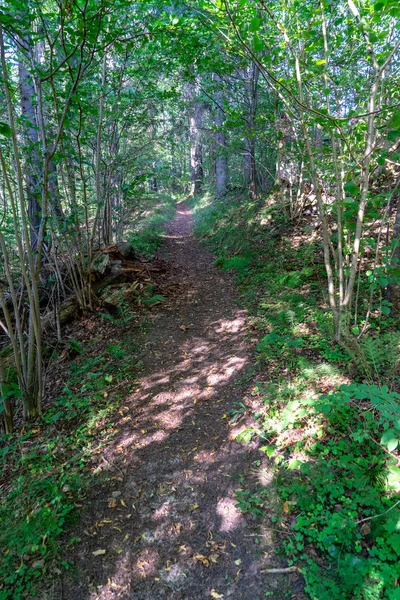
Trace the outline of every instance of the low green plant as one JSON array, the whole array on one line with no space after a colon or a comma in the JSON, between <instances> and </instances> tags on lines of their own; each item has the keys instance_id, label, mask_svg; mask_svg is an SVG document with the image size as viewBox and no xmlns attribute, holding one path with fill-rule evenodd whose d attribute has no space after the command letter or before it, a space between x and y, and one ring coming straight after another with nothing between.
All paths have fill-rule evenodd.
<instances>
[{"instance_id":1,"label":"low green plant","mask_svg":"<svg viewBox=\"0 0 400 600\"><path fill-rule=\"evenodd\" d=\"M160 246L164 229L165 222L173 217L176 201L172 196L160 194L157 194L157 197L151 196L150 211L149 208L149 199L145 197L141 200L146 209L134 218L127 233L127 237L130 244L133 247L137 254L146 258L152 258Z\"/></svg>"},{"instance_id":2,"label":"low green plant","mask_svg":"<svg viewBox=\"0 0 400 600\"><path fill-rule=\"evenodd\" d=\"M259 337L257 352L260 377L250 393L265 405L253 415L254 424L240 430L237 439L245 444L258 438L261 450L269 459L274 473L272 481L265 488L243 476L236 497L238 507L260 519L269 517L279 532L279 543L289 565L296 564L303 573L307 593L312 600L399 600L400 505L397 499L400 489L400 469L397 464L400 441L400 398L397 392L399 334L393 331L395 320L383 296L372 310L368 335L358 339L360 329L352 331L340 344L333 340L333 322L324 296L325 276L320 244L306 232L296 231L296 246L288 233L288 222L279 213L278 207L231 194L228 201L212 202L206 197L195 202L196 234L215 253L217 266L231 269L236 275L253 330ZM229 414L236 427L248 409L244 403L232 408ZM387 287L386 274L374 273L374 285ZM269 503L272 485L280 501L279 511ZM368 301L370 288L360 285L360 302ZM254 471L262 480L262 474L256 461Z\"/></svg>"},{"instance_id":3,"label":"low green plant","mask_svg":"<svg viewBox=\"0 0 400 600\"><path fill-rule=\"evenodd\" d=\"M168 299L164 296L159 294L154 294L149 297L142 299L142 303L146 305L152 305L159 304L166 301Z\"/></svg>"},{"instance_id":4,"label":"low green plant","mask_svg":"<svg viewBox=\"0 0 400 600\"><path fill-rule=\"evenodd\" d=\"M0 436L0 470L3 478L0 505L0 600L20 600L27 598L39 597L37 590L39 584L43 592L43 577L50 576L55 569L66 569L70 566L64 557L79 538L68 538L68 531L72 523L77 520L76 504L93 485L92 454L100 448L108 445L116 433L112 417L119 407L120 399L115 393L111 396L108 391L125 367L125 360L131 358L120 344L110 344L106 351L118 362L110 363L104 355L94 356L79 355L70 367L70 376L60 395L47 410L40 422L34 424L19 435L11 436ZM62 533L63 537L62 549L59 541ZM12 479L6 478L13 473Z\"/></svg>"},{"instance_id":5,"label":"low green plant","mask_svg":"<svg viewBox=\"0 0 400 600\"><path fill-rule=\"evenodd\" d=\"M360 372L371 381L377 381L383 383L384 381L391 382L396 378L400 359L400 333L396 331L369 335L358 339L354 336L346 336L342 343L347 352Z\"/></svg>"},{"instance_id":6,"label":"low green plant","mask_svg":"<svg viewBox=\"0 0 400 600\"><path fill-rule=\"evenodd\" d=\"M118 326L122 326L126 325L131 321L136 318L136 313L133 312L132 306L127 300L123 293L120 291L115 295L118 302L116 309L118 315L113 315L109 313L100 312L100 315L105 319L109 321L114 325Z\"/></svg>"},{"instance_id":7,"label":"low green plant","mask_svg":"<svg viewBox=\"0 0 400 600\"><path fill-rule=\"evenodd\" d=\"M396 598L400 568L398 562L398 553L400 549L400 508L396 496L400 488L400 472L396 459L384 451L393 452L398 446L400 438L400 395L385 387L363 384L349 384L328 395L284 401L277 405L277 396L270 397L270 385L259 387L257 394L263 395L267 408L261 425L243 431L240 440L246 442L257 433L264 444L261 449L275 462L275 486L291 522L291 526L282 530L284 551L290 563L300 565L306 581L306 589L312 598L324 600ZM236 494L238 507L261 518L266 489L262 488L256 490L242 489ZM306 431L308 427L313 429L314 435L296 435L297 442L288 448L285 433L293 430ZM278 522L286 519L281 515Z\"/></svg>"}]
</instances>

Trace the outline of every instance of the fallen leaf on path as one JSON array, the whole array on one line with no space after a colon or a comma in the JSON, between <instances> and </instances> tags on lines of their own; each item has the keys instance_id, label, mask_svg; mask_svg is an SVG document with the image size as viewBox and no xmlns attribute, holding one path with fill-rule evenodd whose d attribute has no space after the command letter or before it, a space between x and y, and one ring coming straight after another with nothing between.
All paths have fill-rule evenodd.
<instances>
[{"instance_id":1,"label":"fallen leaf on path","mask_svg":"<svg viewBox=\"0 0 400 600\"><path fill-rule=\"evenodd\" d=\"M91 553L95 556L100 556L106 554L106 549L99 549Z\"/></svg>"},{"instance_id":2,"label":"fallen leaf on path","mask_svg":"<svg viewBox=\"0 0 400 600\"><path fill-rule=\"evenodd\" d=\"M201 554L198 554L193 556L193 560L196 562L201 562L205 567L209 567L210 563L207 557Z\"/></svg>"},{"instance_id":3,"label":"fallen leaf on path","mask_svg":"<svg viewBox=\"0 0 400 600\"><path fill-rule=\"evenodd\" d=\"M198 504L194 504L191 506L191 510L193 511L198 509L199 507L199 505Z\"/></svg>"},{"instance_id":4,"label":"fallen leaf on path","mask_svg":"<svg viewBox=\"0 0 400 600\"><path fill-rule=\"evenodd\" d=\"M211 554L209 557L210 561L214 563L214 564L218 562L217 561L219 557L217 554Z\"/></svg>"},{"instance_id":5,"label":"fallen leaf on path","mask_svg":"<svg viewBox=\"0 0 400 600\"><path fill-rule=\"evenodd\" d=\"M212 589L210 593L211 597L215 599L219 599L224 597L224 595L222 594L220 594L213 589Z\"/></svg>"}]
</instances>

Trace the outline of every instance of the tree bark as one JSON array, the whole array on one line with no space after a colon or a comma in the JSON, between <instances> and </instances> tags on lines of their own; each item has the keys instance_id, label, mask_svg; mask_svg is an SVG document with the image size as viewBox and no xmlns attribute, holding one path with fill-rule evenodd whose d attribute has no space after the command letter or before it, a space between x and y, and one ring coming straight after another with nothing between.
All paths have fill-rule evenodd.
<instances>
[{"instance_id":1,"label":"tree bark","mask_svg":"<svg viewBox=\"0 0 400 600\"><path fill-rule=\"evenodd\" d=\"M397 208L392 238L394 244L396 244L395 248L393 252L392 261L392 266L397 269L400 269L400 197L397 204ZM400 312L400 285L393 282L390 285L388 289L388 295L389 299L392 303L395 310Z\"/></svg>"},{"instance_id":2,"label":"tree bark","mask_svg":"<svg viewBox=\"0 0 400 600\"><path fill-rule=\"evenodd\" d=\"M215 164L216 180L216 195L218 199L224 196L227 190L228 176L228 160L226 150L226 136L223 130L224 124L224 110L223 106L224 102L224 96L221 79L217 74L213 74L213 79L216 88L214 94L216 104L214 112L214 120L215 130L214 137L216 145L216 160Z\"/></svg>"},{"instance_id":3,"label":"tree bark","mask_svg":"<svg viewBox=\"0 0 400 600\"><path fill-rule=\"evenodd\" d=\"M202 146L201 133L203 122L203 104L196 100L196 95L195 84L189 83L187 87L188 97L192 104L190 108L189 124L190 146L190 164L191 186L191 194L197 194L201 192L203 185L204 172L203 169L203 151Z\"/></svg>"},{"instance_id":4,"label":"tree bark","mask_svg":"<svg viewBox=\"0 0 400 600\"><path fill-rule=\"evenodd\" d=\"M24 171L29 222L30 226L30 239L32 250L37 250L39 233L41 221L40 186L40 170L38 150L38 146L39 138L34 106L35 91L33 81L26 69L24 62L20 59L18 65L19 83L21 98L21 111L24 123L25 145L25 152ZM22 40L21 45L28 43L26 40Z\"/></svg>"},{"instance_id":5,"label":"tree bark","mask_svg":"<svg viewBox=\"0 0 400 600\"><path fill-rule=\"evenodd\" d=\"M248 108L247 125L247 131L245 139L245 157L244 166L246 179L252 199L256 197L258 193L257 168L256 159L256 143L255 120L258 102L258 89L259 69L257 65L252 61L246 71L246 81Z\"/></svg>"}]
</instances>

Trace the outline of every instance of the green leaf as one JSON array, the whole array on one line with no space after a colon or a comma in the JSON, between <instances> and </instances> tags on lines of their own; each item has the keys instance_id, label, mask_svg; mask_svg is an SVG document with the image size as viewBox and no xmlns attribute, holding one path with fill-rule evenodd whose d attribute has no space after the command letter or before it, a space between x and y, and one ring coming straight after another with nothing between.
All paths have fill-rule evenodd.
<instances>
[{"instance_id":1,"label":"green leaf","mask_svg":"<svg viewBox=\"0 0 400 600\"><path fill-rule=\"evenodd\" d=\"M396 449L398 445L399 440L398 433L395 429L387 429L389 430L385 431L380 441L380 443L386 447L390 451L392 451Z\"/></svg>"},{"instance_id":2,"label":"green leaf","mask_svg":"<svg viewBox=\"0 0 400 600\"><path fill-rule=\"evenodd\" d=\"M388 139L391 141L395 142L400 136L400 129L396 129L398 130L392 130L388 132Z\"/></svg>"},{"instance_id":3,"label":"green leaf","mask_svg":"<svg viewBox=\"0 0 400 600\"><path fill-rule=\"evenodd\" d=\"M253 40L254 48L254 49L256 52L260 52L262 51L264 47L264 43L259 37L256 33Z\"/></svg>"},{"instance_id":4,"label":"green leaf","mask_svg":"<svg viewBox=\"0 0 400 600\"><path fill-rule=\"evenodd\" d=\"M259 30L260 26L260 20L258 17L254 17L250 22L250 27L249 25L250 31L255 32Z\"/></svg>"},{"instance_id":5,"label":"green leaf","mask_svg":"<svg viewBox=\"0 0 400 600\"><path fill-rule=\"evenodd\" d=\"M12 134L11 128L8 124L4 122L0 122L0 135L6 137L11 137L11 132Z\"/></svg>"},{"instance_id":6,"label":"green leaf","mask_svg":"<svg viewBox=\"0 0 400 600\"><path fill-rule=\"evenodd\" d=\"M359 187L352 181L345 183L344 188L345 192L350 196L357 196L359 193Z\"/></svg>"},{"instance_id":7,"label":"green leaf","mask_svg":"<svg viewBox=\"0 0 400 600\"><path fill-rule=\"evenodd\" d=\"M272 457L275 451L276 447L277 446L267 445L265 446L263 446L259 449L262 451L270 458Z\"/></svg>"},{"instance_id":8,"label":"green leaf","mask_svg":"<svg viewBox=\"0 0 400 600\"><path fill-rule=\"evenodd\" d=\"M388 278L384 277L382 277L378 279L378 283L382 286L380 287L388 287L386 286L390 283L389 282Z\"/></svg>"}]
</instances>

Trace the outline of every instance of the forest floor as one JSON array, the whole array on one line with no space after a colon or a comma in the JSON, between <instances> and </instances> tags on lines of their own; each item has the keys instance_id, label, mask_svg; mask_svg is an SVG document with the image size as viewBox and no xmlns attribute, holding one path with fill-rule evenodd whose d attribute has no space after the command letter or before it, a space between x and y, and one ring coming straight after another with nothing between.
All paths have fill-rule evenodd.
<instances>
[{"instance_id":1,"label":"forest floor","mask_svg":"<svg viewBox=\"0 0 400 600\"><path fill-rule=\"evenodd\" d=\"M200 600L210 598L225 598L255 600L269 596L275 599L299 597L293 591L301 585L297 574L277 575L263 572L268 568L284 566L274 552L273 531L266 525L260 526L251 515L245 515L236 507L235 492L238 481L255 478L254 461L261 460L255 445L235 442L235 425L229 422L228 412L249 393L255 373L253 340L245 311L239 307L231 274L220 272L213 264L213 257L193 238L193 219L188 206L179 204L175 219L168 223L161 253L166 257L177 292L163 306L152 313L152 323L147 338L142 371L134 392L124 398L118 434L103 453L109 477L89 493L82 508L77 532L82 541L75 546L75 556L67 556L78 567L52 590L57 600L128 600ZM266 463L263 478L273 478Z\"/></svg>"}]
</instances>

